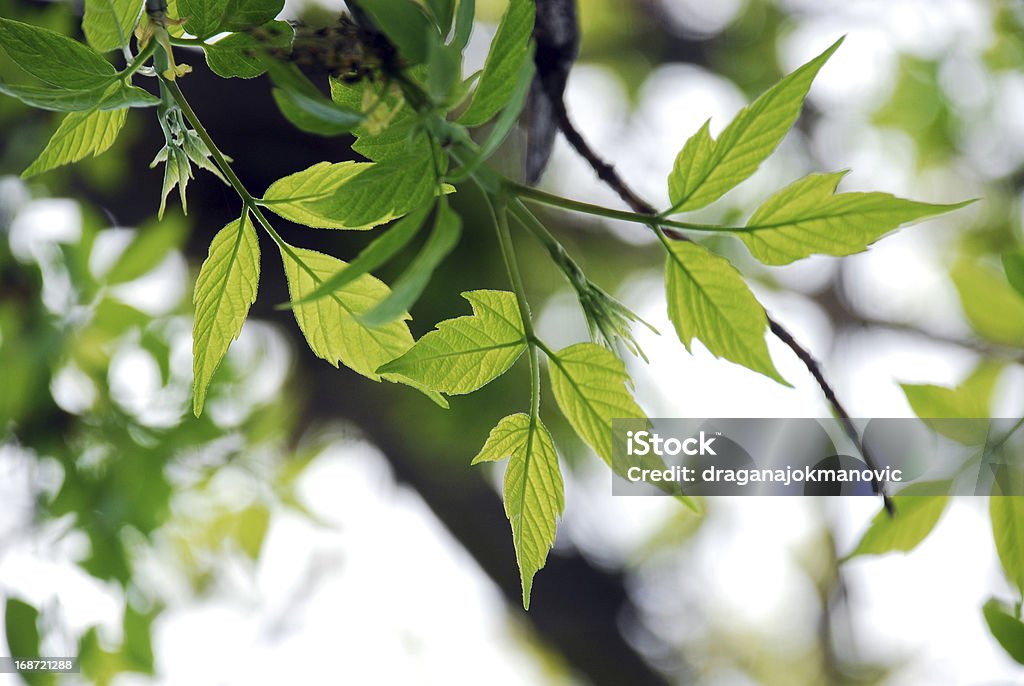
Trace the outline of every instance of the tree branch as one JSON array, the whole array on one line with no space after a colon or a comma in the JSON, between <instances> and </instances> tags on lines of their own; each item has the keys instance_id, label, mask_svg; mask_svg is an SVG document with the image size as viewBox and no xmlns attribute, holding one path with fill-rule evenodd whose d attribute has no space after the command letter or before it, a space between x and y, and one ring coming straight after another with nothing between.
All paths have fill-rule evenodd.
<instances>
[{"instance_id":1,"label":"tree branch","mask_svg":"<svg viewBox=\"0 0 1024 686\"><path fill-rule=\"evenodd\" d=\"M549 88L547 92L559 128L575 151L588 162L600 180L613 190L635 212L652 216L652 220L657 224L659 214L656 208L636 194L614 168L592 149L574 125L569 117L562 95ZM878 471L877 463L866 450L856 429L853 425L850 416L838 398L832 386L825 377L820 363L795 338L783 325L766 312L770 330L796 354L815 380L848 434L873 472ZM875 492L881 496L886 510L891 516L895 511L892 501L885 492L883 485L873 476L872 485ZM676 240L691 241L686 235L677 230L663 228L663 233Z\"/></svg>"}]
</instances>

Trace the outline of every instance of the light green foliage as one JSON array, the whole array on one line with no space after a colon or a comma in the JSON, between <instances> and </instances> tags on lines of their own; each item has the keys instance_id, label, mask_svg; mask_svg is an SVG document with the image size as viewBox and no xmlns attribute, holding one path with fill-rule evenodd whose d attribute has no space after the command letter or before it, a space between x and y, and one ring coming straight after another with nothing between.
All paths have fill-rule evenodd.
<instances>
[{"instance_id":1,"label":"light green foliage","mask_svg":"<svg viewBox=\"0 0 1024 686\"><path fill-rule=\"evenodd\" d=\"M240 219L229 224L219 231L211 243L208 256L204 262L196 282L194 294L195 312L193 331L194 412L197 417L201 415L209 383L232 341L238 337L251 305L255 301L259 279L259 247L257 237L247 211Z\"/></svg>"},{"instance_id":2,"label":"light green foliage","mask_svg":"<svg viewBox=\"0 0 1024 686\"><path fill-rule=\"evenodd\" d=\"M1001 274L980 263L962 259L953 266L951 275L960 297L961 305L969 323L979 335L993 342L1014 346L1024 344L1024 297L1009 286Z\"/></svg>"},{"instance_id":3,"label":"light green foliage","mask_svg":"<svg viewBox=\"0 0 1024 686\"><path fill-rule=\"evenodd\" d=\"M429 388L451 395L469 393L482 387L509 369L526 348L525 332L514 293L502 291L478 290L462 294L472 304L473 314L440 322L435 330L426 334L405 354L380 368L379 373L396 373L414 380Z\"/></svg>"},{"instance_id":4,"label":"light green foliage","mask_svg":"<svg viewBox=\"0 0 1024 686\"><path fill-rule=\"evenodd\" d=\"M505 472L503 495L506 514L511 524L517 561L520 569L524 609L529 609L530 597L533 577L545 564L548 552L554 544L557 521L564 509L563 483L554 445L549 432L538 417L520 413L505 417L492 429L483 447L473 460L473 464L510 458Z\"/></svg>"},{"instance_id":5,"label":"light green foliage","mask_svg":"<svg viewBox=\"0 0 1024 686\"><path fill-rule=\"evenodd\" d=\"M400 317L414 304L428 284L434 271L456 246L461 235L462 225L460 217L451 209L443 195L438 201L434 219L434 226L428 239L406 271L394 282L391 295L371 311L365 315L364 322L371 326L379 326Z\"/></svg>"},{"instance_id":6,"label":"light green foliage","mask_svg":"<svg viewBox=\"0 0 1024 686\"><path fill-rule=\"evenodd\" d=\"M591 343L580 343L561 350L550 359L549 369L553 393L561 410L578 435L588 444L611 466L614 455L611 424L613 419L645 418L645 414L636 403L626 386L629 381L623 362L607 348Z\"/></svg>"},{"instance_id":7,"label":"light green foliage","mask_svg":"<svg viewBox=\"0 0 1024 686\"><path fill-rule=\"evenodd\" d=\"M364 249L359 254L350 264L325 281L299 304L304 304L321 298L344 286L361 275L372 272L396 255L409 243L419 230L431 209L428 205L408 214L379 236Z\"/></svg>"},{"instance_id":8,"label":"light green foliage","mask_svg":"<svg viewBox=\"0 0 1024 686\"><path fill-rule=\"evenodd\" d=\"M85 0L82 27L89 45L100 53L128 46L132 33L143 7L143 0Z\"/></svg>"},{"instance_id":9,"label":"light green foliage","mask_svg":"<svg viewBox=\"0 0 1024 686\"><path fill-rule=\"evenodd\" d=\"M666 283L669 315L680 339L689 351L693 338L701 340L711 353L750 368L784 384L771 359L764 339L768 324L765 312L737 270L724 258L713 254L700 245L683 241L667 242Z\"/></svg>"},{"instance_id":10,"label":"light green foliage","mask_svg":"<svg viewBox=\"0 0 1024 686\"><path fill-rule=\"evenodd\" d=\"M1006 253L1002 255L1002 261L1007 278L1011 286L1016 290L1018 294L1024 297L1024 251L1019 250L1015 252Z\"/></svg>"},{"instance_id":11,"label":"light green foliage","mask_svg":"<svg viewBox=\"0 0 1024 686\"><path fill-rule=\"evenodd\" d=\"M922 495L913 495L916 489L912 485L903 490L904 495L896 495L892 499L896 514L891 516L884 509L877 514L858 544L848 558L864 555L875 555L898 551L903 552L910 551L926 538L933 529L944 511L949 500L948 496ZM920 484L921 492L928 492L930 484Z\"/></svg>"},{"instance_id":12,"label":"light green foliage","mask_svg":"<svg viewBox=\"0 0 1024 686\"><path fill-rule=\"evenodd\" d=\"M1024 597L1024 495L1005 495L993 494L990 498L990 514L993 536L1000 561L1008 579Z\"/></svg>"},{"instance_id":13,"label":"light green foliage","mask_svg":"<svg viewBox=\"0 0 1024 686\"><path fill-rule=\"evenodd\" d=\"M264 73L268 69L261 51L270 48L286 48L291 45L294 35L294 30L287 22L273 21L259 28L259 37L249 33L234 33L216 42L205 46L206 59L211 70L222 77L254 78Z\"/></svg>"},{"instance_id":14,"label":"light green foliage","mask_svg":"<svg viewBox=\"0 0 1024 686\"><path fill-rule=\"evenodd\" d=\"M534 21L534 3L529 0L510 0L509 6L499 25L497 33L491 45L483 71L468 108L459 118L459 122L467 126L477 126L487 121L507 103L512 95L523 63L529 56L529 43Z\"/></svg>"},{"instance_id":15,"label":"light green foliage","mask_svg":"<svg viewBox=\"0 0 1024 686\"><path fill-rule=\"evenodd\" d=\"M783 79L738 113L731 123L723 130L717 141L711 138L707 122L687 143L679 154L668 178L669 194L672 205L671 213L699 209L713 202L753 174L781 142L796 121L811 84L820 69L842 43L841 38L825 51Z\"/></svg>"},{"instance_id":16,"label":"light green foliage","mask_svg":"<svg viewBox=\"0 0 1024 686\"><path fill-rule=\"evenodd\" d=\"M399 53L411 64L420 64L426 60L428 49L428 34L436 34L437 30L422 8L411 0L360 0L359 5L370 14L374 21L398 49Z\"/></svg>"},{"instance_id":17,"label":"light green foliage","mask_svg":"<svg viewBox=\"0 0 1024 686\"><path fill-rule=\"evenodd\" d=\"M178 187L183 213L187 214L187 200L186 193L187 185L192 176L191 167L188 156L184 150L176 146L168 145L161 149L150 165L152 169L162 163L164 164L164 175L160 206L158 210L158 218L162 218L166 207L167 198L174 188Z\"/></svg>"},{"instance_id":18,"label":"light green foliage","mask_svg":"<svg viewBox=\"0 0 1024 686\"><path fill-rule=\"evenodd\" d=\"M960 208L971 202L943 205L917 202L878 192L858 192L835 194L836 187L846 172L812 174L791 184L767 200L748 221L747 226L737 234L759 261L771 265L783 265L814 254L842 256L860 252L892 230L904 224Z\"/></svg>"},{"instance_id":19,"label":"light green foliage","mask_svg":"<svg viewBox=\"0 0 1024 686\"><path fill-rule=\"evenodd\" d=\"M1014 614L1013 610L995 598L991 598L983 607L983 614L990 631L999 643L1016 662L1024 665L1024 623Z\"/></svg>"},{"instance_id":20,"label":"light green foliage","mask_svg":"<svg viewBox=\"0 0 1024 686\"><path fill-rule=\"evenodd\" d=\"M429 157L431 153L431 144L426 134L419 125L417 114L392 90L383 92L374 84L354 85L332 78L330 82L331 96L335 103L347 109L366 113L366 121L352 131L357 138L351 149L370 159L379 162L394 157Z\"/></svg>"},{"instance_id":21,"label":"light green foliage","mask_svg":"<svg viewBox=\"0 0 1024 686\"><path fill-rule=\"evenodd\" d=\"M314 228L369 229L398 217L426 202L432 196L434 187L429 159L411 159L399 158L375 163L344 162L333 164L323 162L279 180L270 186L264 196L267 206L282 217Z\"/></svg>"},{"instance_id":22,"label":"light green foliage","mask_svg":"<svg viewBox=\"0 0 1024 686\"><path fill-rule=\"evenodd\" d=\"M90 155L99 155L111 147L124 124L128 112L124 109L107 111L75 112L67 114L41 154L22 174L22 178L28 178L57 167L78 161Z\"/></svg>"},{"instance_id":23,"label":"light green foliage","mask_svg":"<svg viewBox=\"0 0 1024 686\"><path fill-rule=\"evenodd\" d=\"M405 353L414 343L406 322L407 316L380 327L369 327L362 323L361 316L389 296L391 290L382 282L367 273L324 298L302 305L295 305L317 289L321 284L346 266L345 262L315 251L290 247L281 251L296 320L312 350L319 357L337 367L339 362L360 374L374 380L384 379L406 383L422 390L419 385L394 374L377 372L381 366ZM426 393L439 404L444 403L436 393Z\"/></svg>"},{"instance_id":24,"label":"light green foliage","mask_svg":"<svg viewBox=\"0 0 1024 686\"><path fill-rule=\"evenodd\" d=\"M334 136L349 131L364 119L357 107L346 107L326 98L294 64L285 64L269 59L261 65L267 69L275 86L273 96L283 115L294 125L301 130L323 136Z\"/></svg>"},{"instance_id":25,"label":"light green foliage","mask_svg":"<svg viewBox=\"0 0 1024 686\"><path fill-rule=\"evenodd\" d=\"M84 90L110 84L115 74L114 67L101 56L86 46L56 32L0 17L0 44L15 63L30 74L56 87L71 90Z\"/></svg>"},{"instance_id":26,"label":"light green foliage","mask_svg":"<svg viewBox=\"0 0 1024 686\"><path fill-rule=\"evenodd\" d=\"M993 390L1002 370L1002 365L982 362L962 384L955 388L949 388L933 385L901 384L902 389L914 413L940 434L967 445L977 445L986 441L991 424L986 418L990 416ZM978 422L963 421L977 418Z\"/></svg>"}]
</instances>

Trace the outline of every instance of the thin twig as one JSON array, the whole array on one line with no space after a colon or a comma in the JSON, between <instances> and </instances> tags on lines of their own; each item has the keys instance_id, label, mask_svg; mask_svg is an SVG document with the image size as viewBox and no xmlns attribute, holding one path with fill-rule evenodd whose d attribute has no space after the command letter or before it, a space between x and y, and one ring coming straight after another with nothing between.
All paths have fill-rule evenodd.
<instances>
[{"instance_id":1,"label":"thin twig","mask_svg":"<svg viewBox=\"0 0 1024 686\"><path fill-rule=\"evenodd\" d=\"M591 148L570 119L561 94L548 89L547 94L551 102L559 128L571 146L592 168L600 180L614 191L634 212L651 215L657 221L658 210L634 192L611 164L607 162ZM795 338L786 328L766 312L770 329L775 336L788 346L801 361L815 380L849 436L873 472L879 471L876 462L866 450L850 416L825 377L820 364ZM892 501L885 492L884 487L873 473L872 478L872 487L882 498L885 509L891 516L895 511ZM690 241L688 237L680 231L662 228L664 233L675 240Z\"/></svg>"}]
</instances>

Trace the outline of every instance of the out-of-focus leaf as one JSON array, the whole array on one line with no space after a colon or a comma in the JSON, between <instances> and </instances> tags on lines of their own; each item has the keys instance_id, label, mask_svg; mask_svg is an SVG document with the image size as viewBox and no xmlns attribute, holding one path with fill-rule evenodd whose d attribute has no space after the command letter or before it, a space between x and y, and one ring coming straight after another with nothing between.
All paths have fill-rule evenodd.
<instances>
[{"instance_id":1,"label":"out-of-focus leaf","mask_svg":"<svg viewBox=\"0 0 1024 686\"><path fill-rule=\"evenodd\" d=\"M990 631L995 639L1011 657L1020 664L1024 665L1024 623L1012 613L1012 610L996 598L990 598L983 607L983 614Z\"/></svg>"},{"instance_id":2,"label":"out-of-focus leaf","mask_svg":"<svg viewBox=\"0 0 1024 686\"><path fill-rule=\"evenodd\" d=\"M1001 274L979 263L963 259L956 263L951 271L951 275L960 297L960 302L967 319L976 332L983 337L997 343L1015 346L1024 344L1024 298L1009 286Z\"/></svg>"},{"instance_id":3,"label":"out-of-focus leaf","mask_svg":"<svg viewBox=\"0 0 1024 686\"><path fill-rule=\"evenodd\" d=\"M934 528L945 509L949 499L947 496L924 495L913 495L916 490L926 492L933 487L929 484L922 484L917 488L909 485L901 494L891 497L896 512L892 516L884 509L877 514L853 551L849 555L847 559L863 555L875 555L898 551L903 552L910 551L923 541Z\"/></svg>"}]
</instances>

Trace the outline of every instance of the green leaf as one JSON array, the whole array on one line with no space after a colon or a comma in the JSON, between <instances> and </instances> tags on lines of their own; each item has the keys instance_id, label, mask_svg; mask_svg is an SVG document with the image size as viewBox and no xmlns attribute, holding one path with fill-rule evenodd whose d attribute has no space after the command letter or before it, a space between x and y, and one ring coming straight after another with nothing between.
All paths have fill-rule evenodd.
<instances>
[{"instance_id":1,"label":"green leaf","mask_svg":"<svg viewBox=\"0 0 1024 686\"><path fill-rule=\"evenodd\" d=\"M36 159L22 174L22 178L27 178L66 164L77 162L89 155L97 156L110 148L115 141L126 119L127 111L123 109L108 111L74 112L67 114L41 154Z\"/></svg>"},{"instance_id":2,"label":"green leaf","mask_svg":"<svg viewBox=\"0 0 1024 686\"><path fill-rule=\"evenodd\" d=\"M429 204L405 216L363 249L349 265L326 280L317 289L298 304L305 304L325 296L341 288L363 274L372 272L396 255L404 247L409 243L419 230L431 209Z\"/></svg>"},{"instance_id":3,"label":"green leaf","mask_svg":"<svg viewBox=\"0 0 1024 686\"><path fill-rule=\"evenodd\" d=\"M143 0L85 0L84 6L83 31L90 46L98 52L104 52L127 47L142 9Z\"/></svg>"},{"instance_id":4,"label":"green leaf","mask_svg":"<svg viewBox=\"0 0 1024 686\"><path fill-rule=\"evenodd\" d=\"M454 14L455 4L455 0L426 0L426 4L430 11L440 31L441 35L446 38L451 29ZM461 46L457 50L461 53Z\"/></svg>"},{"instance_id":5,"label":"green leaf","mask_svg":"<svg viewBox=\"0 0 1024 686\"><path fill-rule=\"evenodd\" d=\"M517 561L520 570L524 609L529 609L533 576L545 565L548 552L554 544L557 522L564 510L564 487L556 452L550 434L539 418L520 413L505 417L493 428L479 453L473 460L473 464L509 458L504 479L503 496L506 514L511 524Z\"/></svg>"},{"instance_id":6,"label":"green leaf","mask_svg":"<svg viewBox=\"0 0 1024 686\"><path fill-rule=\"evenodd\" d=\"M1001 274L979 263L961 259L952 267L951 276L957 289L965 316L972 327L979 335L992 342L1013 346L1024 345L1024 298L1009 286Z\"/></svg>"},{"instance_id":7,"label":"green leaf","mask_svg":"<svg viewBox=\"0 0 1024 686\"><path fill-rule=\"evenodd\" d=\"M786 385L771 360L765 339L768 326L767 315L737 270L724 258L713 254L700 245L686 241L665 241L669 252L666 261L666 284L669 316L682 343L690 351L693 338L700 339L711 353L747 367Z\"/></svg>"},{"instance_id":8,"label":"green leaf","mask_svg":"<svg viewBox=\"0 0 1024 686\"><path fill-rule=\"evenodd\" d=\"M227 0L227 5L225 13L225 20L220 30L225 31L246 31L254 27L262 26L277 18L284 6L284 0Z\"/></svg>"},{"instance_id":9,"label":"green leaf","mask_svg":"<svg viewBox=\"0 0 1024 686\"><path fill-rule=\"evenodd\" d=\"M614 456L612 429L612 419L645 418L645 414L636 403L627 388L629 381L623 362L613 353L604 347L591 343L580 343L561 350L550 358L549 370L554 396L563 413L578 435L598 453L610 466Z\"/></svg>"},{"instance_id":10,"label":"green leaf","mask_svg":"<svg viewBox=\"0 0 1024 686\"><path fill-rule=\"evenodd\" d=\"M289 247L281 252L296 320L312 350L319 357L337 367L339 362L360 374L376 381L383 379L407 384L422 391L438 404L447 407L440 395L409 379L376 371L384 364L402 355L412 347L413 339L405 321L409 315L378 328L366 327L360 317L387 297L391 291L383 282L368 274L363 275L326 297L307 304L299 305L325 281L347 266L345 262L324 254L299 248Z\"/></svg>"},{"instance_id":11,"label":"green leaf","mask_svg":"<svg viewBox=\"0 0 1024 686\"><path fill-rule=\"evenodd\" d=\"M311 97L305 94L279 89L273 89L273 97L284 117L297 128L308 133L327 137L340 135L350 131L364 119L357 113L340 108L323 98Z\"/></svg>"},{"instance_id":12,"label":"green leaf","mask_svg":"<svg viewBox=\"0 0 1024 686\"><path fill-rule=\"evenodd\" d=\"M160 104L160 100L141 88L120 84L112 90L106 85L84 90L69 90L54 88L27 86L17 86L0 83L0 93L17 99L30 106L40 109L65 112L75 112L95 110L113 110L131 107L147 107Z\"/></svg>"},{"instance_id":13,"label":"green leaf","mask_svg":"<svg viewBox=\"0 0 1024 686\"><path fill-rule=\"evenodd\" d=\"M501 21L491 45L480 80L473 94L469 107L459 118L459 123L472 127L485 123L504 106L512 96L522 64L529 56L530 37L533 29L535 8L532 0L510 0L510 4Z\"/></svg>"},{"instance_id":14,"label":"green leaf","mask_svg":"<svg viewBox=\"0 0 1024 686\"><path fill-rule=\"evenodd\" d=\"M1012 613L1012 610L996 598L991 598L983 605L983 614L992 635L1008 654L1017 662L1024 665L1024 623Z\"/></svg>"},{"instance_id":15,"label":"green leaf","mask_svg":"<svg viewBox=\"0 0 1024 686\"><path fill-rule=\"evenodd\" d=\"M158 218L162 219L166 206L167 199L174 188L178 186L183 214L187 214L187 198L186 194L188 181L193 178L188 155L183 149L169 145L165 145L150 164L151 168L155 167L162 162L164 166L164 176L161 195L161 200L158 212Z\"/></svg>"},{"instance_id":16,"label":"green leaf","mask_svg":"<svg viewBox=\"0 0 1024 686\"><path fill-rule=\"evenodd\" d=\"M455 21L455 28L452 45L458 48L460 51L464 50L468 42L473 28L475 13L475 0L459 0Z\"/></svg>"},{"instance_id":17,"label":"green leaf","mask_svg":"<svg viewBox=\"0 0 1024 686\"><path fill-rule=\"evenodd\" d=\"M439 201L432 232L424 246L410 265L394 284L390 296L363 317L364 323L371 326L378 326L399 318L414 304L428 284L434 271L456 246L461 235L462 225L461 218L453 211L443 197Z\"/></svg>"},{"instance_id":18,"label":"green leaf","mask_svg":"<svg viewBox=\"0 0 1024 686\"><path fill-rule=\"evenodd\" d=\"M179 16L186 19L184 26L185 30L200 39L208 38L222 30L230 0L178 0L178 8Z\"/></svg>"},{"instance_id":19,"label":"green leaf","mask_svg":"<svg viewBox=\"0 0 1024 686\"><path fill-rule=\"evenodd\" d=\"M392 373L414 380L426 387L451 395L465 394L477 390L502 374L510 368L526 348L526 339L522 320L514 294L506 291L477 290L461 294L472 304L473 314L440 322L434 331L427 333L405 354L382 366L378 371L383 374Z\"/></svg>"},{"instance_id":20,"label":"green leaf","mask_svg":"<svg viewBox=\"0 0 1024 686\"><path fill-rule=\"evenodd\" d=\"M436 27L420 6L410 0L359 0L359 6L368 12L381 31L387 36L410 65L423 63L427 59L428 33L437 33Z\"/></svg>"},{"instance_id":21,"label":"green leaf","mask_svg":"<svg viewBox=\"0 0 1024 686\"><path fill-rule=\"evenodd\" d=\"M63 35L50 30L0 17L0 44L15 63L27 72L48 83L59 88L73 90L82 90L109 85L113 80L116 73L114 67L95 51Z\"/></svg>"},{"instance_id":22,"label":"green leaf","mask_svg":"<svg viewBox=\"0 0 1024 686\"><path fill-rule=\"evenodd\" d=\"M454 46L444 44L440 36L430 33L429 37L426 76L425 82L427 92L432 102L446 106L459 100L458 90L453 94L453 87L461 81L462 73L462 51Z\"/></svg>"},{"instance_id":23,"label":"green leaf","mask_svg":"<svg viewBox=\"0 0 1024 686\"><path fill-rule=\"evenodd\" d=\"M260 269L258 240L247 211L240 219L230 223L219 231L211 243L208 255L201 268L194 290L195 316L193 330L194 413L197 417L201 415L210 381L232 342L239 336L249 310L256 298Z\"/></svg>"},{"instance_id":24,"label":"green leaf","mask_svg":"<svg viewBox=\"0 0 1024 686\"><path fill-rule=\"evenodd\" d=\"M400 98L389 92L377 93L377 86L371 83L352 85L332 77L330 84L332 101L347 109L366 113L363 123L352 131L357 140L352 149L369 159L380 162L393 157L430 157L431 145L417 114Z\"/></svg>"},{"instance_id":25,"label":"green leaf","mask_svg":"<svg viewBox=\"0 0 1024 686\"><path fill-rule=\"evenodd\" d=\"M862 555L875 555L897 551L906 552L911 550L924 540L933 529L944 511L949 500L948 496L914 495L915 487L910 485L901 494L891 497L896 513L891 516L884 509L877 514L854 550L848 555L847 559ZM932 484L918 484L919 489L925 493L930 488L934 488Z\"/></svg>"},{"instance_id":26,"label":"green leaf","mask_svg":"<svg viewBox=\"0 0 1024 686\"><path fill-rule=\"evenodd\" d=\"M812 174L791 184L768 199L737 234L754 256L764 264L781 266L814 254L842 256L859 252L901 225L963 207L974 200L949 205L924 203L904 199L880 192L856 192L835 194L837 185L846 172Z\"/></svg>"},{"instance_id":27,"label":"green leaf","mask_svg":"<svg viewBox=\"0 0 1024 686\"><path fill-rule=\"evenodd\" d=\"M1005 253L1002 257L1002 261L1007 278L1011 286L1016 290L1019 295L1024 296L1024 251L1020 251L1015 252Z\"/></svg>"},{"instance_id":28,"label":"green leaf","mask_svg":"<svg viewBox=\"0 0 1024 686\"><path fill-rule=\"evenodd\" d=\"M179 215L160 221L154 221L150 224L139 229L134 239L121 254L113 265L103 276L103 282L108 285L122 284L136 279L148 273L166 259L169 253L182 245L188 233L186 224Z\"/></svg>"},{"instance_id":29,"label":"green leaf","mask_svg":"<svg viewBox=\"0 0 1024 686\"><path fill-rule=\"evenodd\" d=\"M842 43L842 37L821 54L785 77L737 114L716 141L711 138L707 123L687 142L679 154L668 178L669 194L672 205L670 212L692 211L710 204L751 176L765 159L769 157L795 123L812 82L821 68Z\"/></svg>"},{"instance_id":30,"label":"green leaf","mask_svg":"<svg viewBox=\"0 0 1024 686\"><path fill-rule=\"evenodd\" d=\"M259 36L248 33L234 33L214 43L204 45L207 62L211 70L223 78L254 78L264 73L268 68L264 51L270 48L286 48L291 45L294 35L294 29L287 22L273 21L259 28Z\"/></svg>"},{"instance_id":31,"label":"green leaf","mask_svg":"<svg viewBox=\"0 0 1024 686\"><path fill-rule=\"evenodd\" d=\"M990 500L990 514L993 536L999 557L1007 577L1020 592L1024 595L1024 496L1004 495L991 495Z\"/></svg>"},{"instance_id":32,"label":"green leaf","mask_svg":"<svg viewBox=\"0 0 1024 686\"><path fill-rule=\"evenodd\" d=\"M966 445L977 445L985 441L990 429L991 402L995 385L1002 370L1002 365L985 362L980 364L964 382L955 388L932 385L901 384L902 389L914 413L937 432ZM977 422L965 421L976 418Z\"/></svg>"},{"instance_id":33,"label":"green leaf","mask_svg":"<svg viewBox=\"0 0 1024 686\"><path fill-rule=\"evenodd\" d=\"M277 181L266 192L264 199L270 209L284 218L310 227L361 230L369 229L403 215L428 201L434 193L434 176L429 159L394 158L374 163L345 162L333 164L322 162Z\"/></svg>"}]
</instances>

